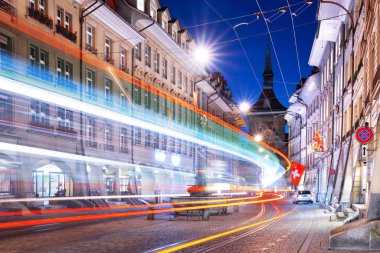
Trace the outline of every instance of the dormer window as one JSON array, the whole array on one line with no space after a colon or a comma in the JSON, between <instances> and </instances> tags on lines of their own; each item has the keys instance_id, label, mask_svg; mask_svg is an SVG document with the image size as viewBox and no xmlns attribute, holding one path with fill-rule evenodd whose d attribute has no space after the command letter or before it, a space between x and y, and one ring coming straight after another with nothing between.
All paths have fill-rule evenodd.
<instances>
[{"instance_id":1,"label":"dormer window","mask_svg":"<svg viewBox=\"0 0 380 253\"><path fill-rule=\"evenodd\" d=\"M157 20L157 11L154 6L151 6L150 9L150 16L155 20Z\"/></svg>"},{"instance_id":2,"label":"dormer window","mask_svg":"<svg viewBox=\"0 0 380 253\"><path fill-rule=\"evenodd\" d=\"M176 39L177 35L176 31L172 30L172 37L175 41Z\"/></svg>"},{"instance_id":3,"label":"dormer window","mask_svg":"<svg viewBox=\"0 0 380 253\"><path fill-rule=\"evenodd\" d=\"M166 32L167 30L168 24L167 20L163 19L162 22L162 27Z\"/></svg>"},{"instance_id":4,"label":"dormer window","mask_svg":"<svg viewBox=\"0 0 380 253\"><path fill-rule=\"evenodd\" d=\"M137 0L137 9L143 12L145 11L145 0Z\"/></svg>"}]
</instances>

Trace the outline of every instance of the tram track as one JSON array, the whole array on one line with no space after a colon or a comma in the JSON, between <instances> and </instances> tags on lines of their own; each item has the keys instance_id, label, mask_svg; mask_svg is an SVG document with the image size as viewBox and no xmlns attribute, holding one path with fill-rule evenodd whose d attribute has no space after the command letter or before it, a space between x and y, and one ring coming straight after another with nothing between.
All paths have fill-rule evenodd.
<instances>
[{"instance_id":1,"label":"tram track","mask_svg":"<svg viewBox=\"0 0 380 253\"><path fill-rule=\"evenodd\" d=\"M161 247L157 252L162 253L167 253L180 251L191 252L208 252L219 249L227 245L233 244L242 239L252 235L259 231L264 229L269 226L275 223L280 218L288 215L294 212L294 209L288 211L282 214L280 210L274 203L271 203L276 212L275 215L270 218L262 219L254 223L248 224L250 225L236 227L235 229L228 230L220 233L200 238L196 240L184 243L178 245L165 247ZM222 238L226 238L221 241L212 243L211 246L208 242ZM197 249L201 244L207 244L203 248ZM262 214L257 215L257 219L259 219L264 215Z\"/></svg>"},{"instance_id":2,"label":"tram track","mask_svg":"<svg viewBox=\"0 0 380 253\"><path fill-rule=\"evenodd\" d=\"M234 243L246 237L250 236L259 231L275 223L278 220L272 220L267 223L265 223L254 228L241 234L228 239L222 241L218 243L214 243L214 244L199 250L195 251L192 252L194 253L201 253L208 252L219 249L220 248L228 244ZM280 215L280 211L276 205L272 204L276 211L276 216Z\"/></svg>"}]
</instances>

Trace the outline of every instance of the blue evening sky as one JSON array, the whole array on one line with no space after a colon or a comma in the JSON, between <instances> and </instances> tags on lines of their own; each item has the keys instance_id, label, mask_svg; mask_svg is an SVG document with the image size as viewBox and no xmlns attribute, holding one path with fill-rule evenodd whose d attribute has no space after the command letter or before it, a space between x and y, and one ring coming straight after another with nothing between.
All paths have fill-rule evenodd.
<instances>
[{"instance_id":1,"label":"blue evening sky","mask_svg":"<svg viewBox=\"0 0 380 253\"><path fill-rule=\"evenodd\" d=\"M200 24L221 20L220 16L211 8L215 8L224 18L229 18L256 13L260 10L255 0L160 0L162 7L168 7L172 18L178 18L182 27L188 27L189 34L198 42L205 42L213 46L215 52L214 63L210 67L212 71L220 71L224 75L233 94L234 100L238 103L244 100L249 100L252 104L259 96L263 82L262 74L264 69L265 51L268 36L266 26L262 17L256 22L256 16L251 16L229 20L231 26L244 22L253 22L248 25L241 25L236 29L253 69L251 69L248 61L232 28L225 22L218 22L206 25ZM265 15L267 19L274 15L268 24L270 29L280 65L283 74L282 78L272 45L271 47L274 76L274 87L276 95L284 106L288 107L288 94L291 95L300 79L298 68L291 17L288 11L274 21L279 12L274 11ZM298 15L293 17L300 61L301 75L306 78L311 70L308 61L314 36L317 28L316 16L317 0ZM276 10L280 7L287 6L287 0L258 0L263 11ZM291 5L295 4L292 8L293 13L302 7L305 1L301 0L288 0ZM258 80L254 77L256 73Z\"/></svg>"}]
</instances>

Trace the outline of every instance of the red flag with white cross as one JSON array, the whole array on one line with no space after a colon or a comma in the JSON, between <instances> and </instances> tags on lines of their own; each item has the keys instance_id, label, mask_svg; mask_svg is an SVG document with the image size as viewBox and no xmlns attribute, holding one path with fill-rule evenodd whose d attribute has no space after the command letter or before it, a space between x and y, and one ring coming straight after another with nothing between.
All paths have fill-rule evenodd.
<instances>
[{"instance_id":1,"label":"red flag with white cross","mask_svg":"<svg viewBox=\"0 0 380 253\"><path fill-rule=\"evenodd\" d=\"M290 177L290 181L292 185L299 185L301 179L306 167L303 165L299 164L295 162L292 162L291 169Z\"/></svg>"}]
</instances>

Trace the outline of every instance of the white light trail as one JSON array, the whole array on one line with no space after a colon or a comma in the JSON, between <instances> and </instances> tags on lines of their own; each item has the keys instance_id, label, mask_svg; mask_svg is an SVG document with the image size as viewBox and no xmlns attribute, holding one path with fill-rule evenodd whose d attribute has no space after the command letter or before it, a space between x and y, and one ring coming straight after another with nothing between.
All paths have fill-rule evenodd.
<instances>
[{"instance_id":1,"label":"white light trail","mask_svg":"<svg viewBox=\"0 0 380 253\"><path fill-rule=\"evenodd\" d=\"M272 162L268 160L258 160L228 148L197 138L187 134L182 133L166 127L161 126L112 111L112 110L91 104L66 96L62 95L23 83L3 77L0 77L0 89L17 94L47 102L48 103L59 105L69 108L75 111L81 111L85 113L100 116L113 121L117 121L126 124L131 125L173 137L186 140L209 148L227 153L244 159L267 169L272 168L273 166ZM82 160L87 160L82 155ZM95 157L90 159L96 159Z\"/></svg>"}]
</instances>

